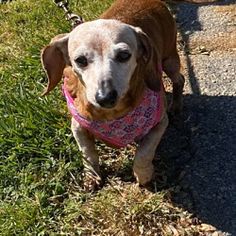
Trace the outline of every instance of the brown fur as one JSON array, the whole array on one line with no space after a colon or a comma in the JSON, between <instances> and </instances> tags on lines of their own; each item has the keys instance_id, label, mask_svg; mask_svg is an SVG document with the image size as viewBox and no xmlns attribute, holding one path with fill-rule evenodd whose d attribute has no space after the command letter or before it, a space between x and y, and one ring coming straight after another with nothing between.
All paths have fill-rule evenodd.
<instances>
[{"instance_id":1,"label":"brown fur","mask_svg":"<svg viewBox=\"0 0 236 236\"><path fill-rule=\"evenodd\" d=\"M147 34L151 41L156 53L158 53L157 63L161 63L162 59L168 57L175 48L176 44L176 28L174 20L169 11L165 3L157 0L146 0L132 1L127 4L127 0L116 0L113 4L108 10L101 15L101 18L106 19L116 19L128 24L139 27Z\"/></svg>"}]
</instances>

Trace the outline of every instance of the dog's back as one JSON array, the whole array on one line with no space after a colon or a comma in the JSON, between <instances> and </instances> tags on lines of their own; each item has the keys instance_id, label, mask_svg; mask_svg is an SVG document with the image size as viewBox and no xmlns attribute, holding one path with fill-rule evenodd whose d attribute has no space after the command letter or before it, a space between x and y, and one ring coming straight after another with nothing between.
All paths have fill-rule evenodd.
<instances>
[{"instance_id":1,"label":"dog's back","mask_svg":"<svg viewBox=\"0 0 236 236\"><path fill-rule=\"evenodd\" d=\"M115 19L134 26L139 27L152 39L153 45L156 49L163 59L164 58L168 57L171 52L171 50L175 50L176 42L176 29L175 22L166 5L164 2L157 0L142 0L136 1L120 0L116 0L109 9L102 14L100 18L107 19Z\"/></svg>"}]
</instances>

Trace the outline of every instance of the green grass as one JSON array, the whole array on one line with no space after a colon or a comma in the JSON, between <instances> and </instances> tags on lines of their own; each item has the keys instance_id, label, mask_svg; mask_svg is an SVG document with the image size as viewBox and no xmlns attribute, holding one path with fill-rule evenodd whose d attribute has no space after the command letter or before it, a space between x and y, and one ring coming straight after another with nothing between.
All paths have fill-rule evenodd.
<instances>
[{"instance_id":1,"label":"green grass","mask_svg":"<svg viewBox=\"0 0 236 236\"><path fill-rule=\"evenodd\" d=\"M55 35L70 31L70 25L64 19L63 13L49 0L17 0L0 5L0 146L0 235L161 235L173 235L174 230L178 229L181 235L191 235L198 230L191 226L191 216L171 203L169 195L174 189L150 192L136 186L132 176L132 167L133 149L125 149L120 152L112 150L102 146L99 150L103 156L102 167L107 179L104 187L96 193L87 193L83 191L81 183L82 162L81 157L70 130L69 118L65 103L58 88L45 98L40 96L46 83L45 75L40 63L40 51ZM94 19L106 8L111 4L111 0L72 1L71 6L87 20Z\"/></svg>"}]
</instances>

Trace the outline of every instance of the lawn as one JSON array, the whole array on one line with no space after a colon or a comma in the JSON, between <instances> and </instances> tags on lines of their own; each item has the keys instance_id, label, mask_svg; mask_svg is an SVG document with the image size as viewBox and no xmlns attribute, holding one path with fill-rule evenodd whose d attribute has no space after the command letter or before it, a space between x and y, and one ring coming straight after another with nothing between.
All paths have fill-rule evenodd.
<instances>
[{"instance_id":1,"label":"lawn","mask_svg":"<svg viewBox=\"0 0 236 236\"><path fill-rule=\"evenodd\" d=\"M165 190L161 190L159 182L152 192L141 188L136 185L132 175L133 146L120 151L109 149L103 145L98 146L102 159L102 167L106 179L104 187L96 193L84 193L81 182L82 176L81 157L70 130L69 116L59 87L46 97L40 96L47 81L40 62L40 51L54 35L70 31L70 24L64 20L63 13L50 0L17 0L0 5L0 147L0 235L162 235L191 235L195 232L199 232L199 226L192 224L191 214L172 204L170 198L171 193L177 191L175 186L165 186ZM76 10L87 20L96 18L106 8L111 4L111 0L94 0L82 1L72 1L71 8Z\"/></svg>"}]
</instances>

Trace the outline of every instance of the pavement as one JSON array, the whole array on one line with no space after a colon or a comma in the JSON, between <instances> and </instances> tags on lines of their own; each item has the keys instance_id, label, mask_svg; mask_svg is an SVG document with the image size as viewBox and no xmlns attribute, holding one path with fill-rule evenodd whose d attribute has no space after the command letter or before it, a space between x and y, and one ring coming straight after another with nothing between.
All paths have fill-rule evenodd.
<instances>
[{"instance_id":1,"label":"pavement","mask_svg":"<svg viewBox=\"0 0 236 236\"><path fill-rule=\"evenodd\" d=\"M172 6L179 28L178 44L184 73L186 81L184 96L184 108L181 120L169 126L168 130L160 146L160 155L168 157L171 172L176 184L180 185L180 191L173 196L174 202L195 215L202 221L215 227L221 235L229 235L236 236L236 110L236 6L234 1L228 0L206 5L197 5L181 3Z\"/></svg>"}]
</instances>

